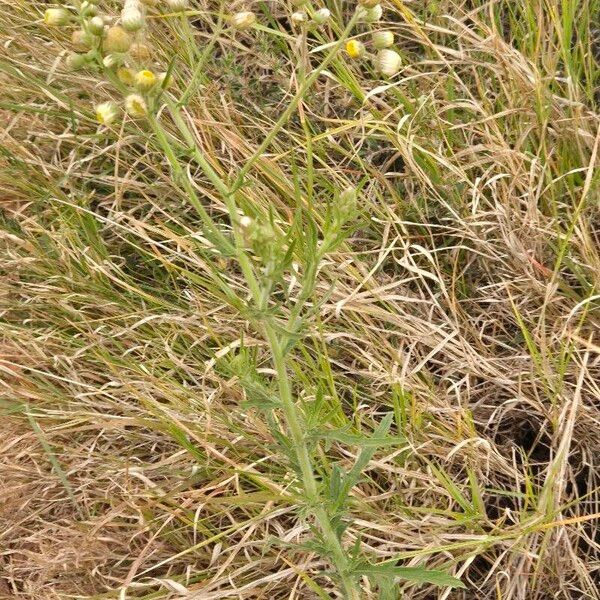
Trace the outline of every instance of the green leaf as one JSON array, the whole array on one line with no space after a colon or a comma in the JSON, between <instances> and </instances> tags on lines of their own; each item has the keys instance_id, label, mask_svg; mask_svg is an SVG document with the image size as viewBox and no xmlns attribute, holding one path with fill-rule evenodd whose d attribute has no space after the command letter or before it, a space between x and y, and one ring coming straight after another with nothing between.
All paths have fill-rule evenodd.
<instances>
[{"instance_id":1,"label":"green leaf","mask_svg":"<svg viewBox=\"0 0 600 600\"><path fill-rule=\"evenodd\" d=\"M391 577L398 578L416 583L428 583L443 587L466 588L465 584L458 579L440 570L431 570L421 567L411 567L397 566L392 563L382 563L376 565L364 564L356 568L356 573L370 577Z\"/></svg>"}]
</instances>

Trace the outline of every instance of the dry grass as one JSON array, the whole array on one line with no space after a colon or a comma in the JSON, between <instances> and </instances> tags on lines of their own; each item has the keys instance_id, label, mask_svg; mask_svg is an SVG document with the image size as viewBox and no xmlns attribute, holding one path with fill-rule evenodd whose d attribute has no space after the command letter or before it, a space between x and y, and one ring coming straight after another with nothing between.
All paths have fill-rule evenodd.
<instances>
[{"instance_id":1,"label":"dry grass","mask_svg":"<svg viewBox=\"0 0 600 600\"><path fill-rule=\"evenodd\" d=\"M226 237L232 226L224 197L201 169L167 106L159 114L182 171L170 165L150 123L128 119L108 130L93 123L93 104L121 94L97 72L65 70L58 56L69 46L69 33L40 24L45 3L3 0L1 15L0 245L2 255L0 301L1 464L0 597L39 600L73 598L304 599L342 597L326 553L318 552L312 504L303 495L285 419L279 409L272 351L259 323L289 324L312 262L306 235L312 225L322 238L341 189L358 185L358 212L343 242L319 261L314 288L301 307L306 314L286 364L314 465L324 504L336 465L349 470L385 414L392 413L395 444L381 443L368 463L345 511L344 547L361 540L361 556L451 572L467 586L460 590L402 581L390 598L522 600L600 598L599 480L600 440L600 287L598 53L593 27L599 8L596 0L385 2L384 25L396 34L405 67L390 81L380 81L367 61L353 62L340 50L252 166L236 198L241 211L272 226L278 245L296 239L290 265L280 274L262 311L253 302L236 256L216 253L190 200L192 191ZM151 11L148 32L153 68L165 71L174 55L174 84L164 98L185 101L180 113L197 147L221 179L232 183L269 133L312 69L317 68L355 9L353 3L331 1L332 22L304 36L290 33L288 2L255 3L261 28L237 33L222 23L222 4L195 0L187 19ZM387 597L363 576L360 598Z\"/></svg>"}]
</instances>

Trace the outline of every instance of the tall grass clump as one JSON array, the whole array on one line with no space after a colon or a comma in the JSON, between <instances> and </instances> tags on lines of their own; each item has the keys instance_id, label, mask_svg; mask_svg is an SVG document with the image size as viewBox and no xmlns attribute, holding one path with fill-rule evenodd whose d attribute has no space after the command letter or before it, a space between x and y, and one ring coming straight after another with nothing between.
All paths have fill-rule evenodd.
<instances>
[{"instance_id":1,"label":"tall grass clump","mask_svg":"<svg viewBox=\"0 0 600 600\"><path fill-rule=\"evenodd\" d=\"M600 493L597 464L600 453L599 228L599 49L597 0L404 2L395 0L218 2L206 0L88 0L56 3L10 0L1 13L0 239L2 255L0 299L1 473L6 486L0 513L0 598L188 598L501 599L598 598Z\"/></svg>"}]
</instances>

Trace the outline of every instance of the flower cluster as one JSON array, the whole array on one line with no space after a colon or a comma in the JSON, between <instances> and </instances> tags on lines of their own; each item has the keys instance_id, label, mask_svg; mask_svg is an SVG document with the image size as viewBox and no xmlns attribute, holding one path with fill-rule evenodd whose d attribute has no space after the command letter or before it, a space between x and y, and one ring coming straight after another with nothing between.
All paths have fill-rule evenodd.
<instances>
[{"instance_id":1,"label":"flower cluster","mask_svg":"<svg viewBox=\"0 0 600 600\"><path fill-rule=\"evenodd\" d=\"M311 19L305 10L299 10L291 14L291 21L294 26L299 26L318 27L328 22L331 18L331 13L329 9L325 8L321 8L311 13ZM299 7L300 7L307 2L304 0L298 0L294 3Z\"/></svg>"},{"instance_id":2,"label":"flower cluster","mask_svg":"<svg viewBox=\"0 0 600 600\"><path fill-rule=\"evenodd\" d=\"M53 27L73 26L71 37L72 52L66 57L66 64L69 69L76 70L84 68L103 73L123 94L123 107L128 114L135 118L145 117L148 113L149 102L167 86L167 73L155 73L147 67L152 57L152 52L144 41L144 30L146 26L146 14L148 5L154 4L151 0L124 0L120 18L116 19L108 15L100 15L97 4L99 0L85 0L71 10L64 8L52 8L45 11L44 24ZM103 125L109 125L115 122L123 111L115 101L105 101L95 107L97 121ZM182 0L178 0L178 6L183 7ZM168 1L171 7L175 2Z\"/></svg>"},{"instance_id":3,"label":"flower cluster","mask_svg":"<svg viewBox=\"0 0 600 600\"><path fill-rule=\"evenodd\" d=\"M106 15L99 15L98 0L82 0L73 7L51 8L45 11L44 22L49 27L73 27L71 38L72 50L66 59L66 66L72 70L87 69L103 73L124 95L123 108L131 117L140 118L147 116L154 103L154 99L164 90L168 83L167 73L156 73L147 67L153 55L144 41L146 22L146 13L149 7L157 5L159 0L124 0L119 19ZM110 125L118 119L122 111L117 103L108 100L95 106L96 118L101 125ZM232 14L229 20L231 27L240 30L251 29L256 23L256 15L248 10ZM167 13L184 15L189 5L189 0L162 0ZM324 22L329 18L329 11L323 9L314 16L315 21Z\"/></svg>"},{"instance_id":4,"label":"flower cluster","mask_svg":"<svg viewBox=\"0 0 600 600\"><path fill-rule=\"evenodd\" d=\"M387 77L392 77L399 72L402 62L399 53L391 48L394 44L394 34L387 30L377 30L372 32L370 45L377 51L375 55L370 55L365 43L357 39L351 39L346 42L345 47L346 52L351 59L358 60L367 56L371 56L376 71ZM383 15L383 9L379 0L360 0L357 9L357 18L359 22L372 25L380 21Z\"/></svg>"}]
</instances>

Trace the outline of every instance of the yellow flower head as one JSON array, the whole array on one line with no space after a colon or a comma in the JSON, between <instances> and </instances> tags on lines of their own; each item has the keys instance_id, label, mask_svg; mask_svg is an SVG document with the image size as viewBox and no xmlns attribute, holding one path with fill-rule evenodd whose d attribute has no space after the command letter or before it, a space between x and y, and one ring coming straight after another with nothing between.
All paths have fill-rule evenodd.
<instances>
[{"instance_id":1,"label":"yellow flower head","mask_svg":"<svg viewBox=\"0 0 600 600\"><path fill-rule=\"evenodd\" d=\"M345 45L345 49L350 58L355 59L361 58L365 53L365 48L363 43L357 40L348 40Z\"/></svg>"},{"instance_id":2,"label":"yellow flower head","mask_svg":"<svg viewBox=\"0 0 600 600\"><path fill-rule=\"evenodd\" d=\"M143 97L138 94L131 94L126 97L125 102L125 106L127 113L131 116L135 118L141 118L145 117L148 113L147 105Z\"/></svg>"},{"instance_id":3,"label":"yellow flower head","mask_svg":"<svg viewBox=\"0 0 600 600\"><path fill-rule=\"evenodd\" d=\"M138 72L135 76L135 83L138 88L144 91L150 90L156 84L157 80L156 76L152 71L148 70L143 70Z\"/></svg>"},{"instance_id":4,"label":"yellow flower head","mask_svg":"<svg viewBox=\"0 0 600 600\"><path fill-rule=\"evenodd\" d=\"M124 85L129 86L134 86L136 81L136 76L135 72L131 69L126 67L120 67L116 73L118 78Z\"/></svg>"}]
</instances>

